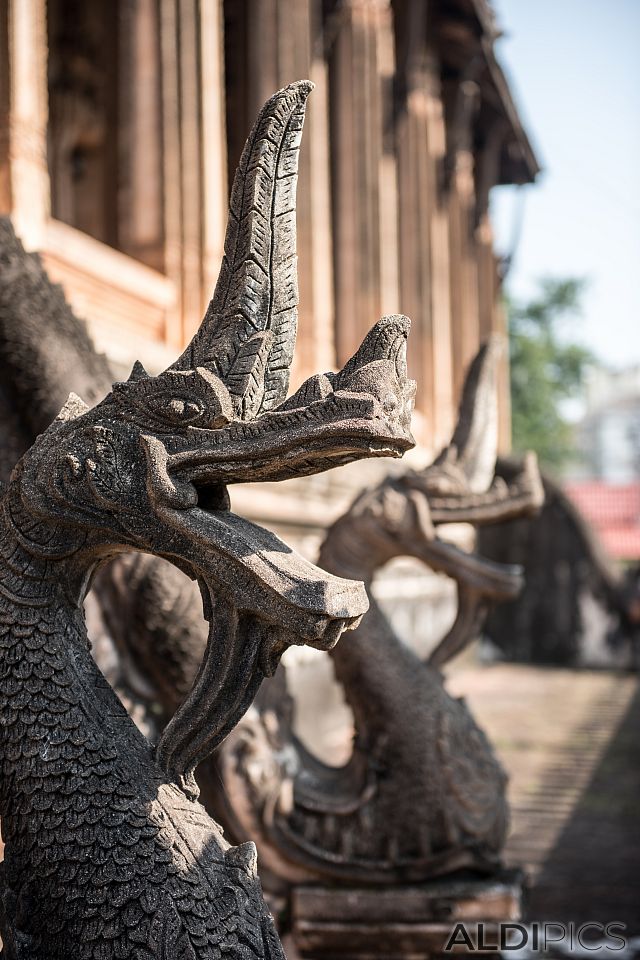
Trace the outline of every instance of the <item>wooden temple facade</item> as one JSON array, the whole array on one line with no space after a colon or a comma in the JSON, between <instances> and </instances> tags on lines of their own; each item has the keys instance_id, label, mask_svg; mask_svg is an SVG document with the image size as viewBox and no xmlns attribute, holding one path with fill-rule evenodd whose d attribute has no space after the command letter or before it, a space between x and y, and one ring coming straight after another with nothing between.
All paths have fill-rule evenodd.
<instances>
[{"instance_id":1,"label":"wooden temple facade","mask_svg":"<svg viewBox=\"0 0 640 960\"><path fill-rule=\"evenodd\" d=\"M487 201L493 185L531 183L539 168L493 50L497 32L488 0L91 0L0 0L0 213L10 212L26 246L40 251L51 274L62 283L78 314L87 319L97 343L121 369L138 356L156 370L191 337L212 292L222 253L229 180L254 117L263 100L289 81L309 76L315 83L303 143L298 193L300 320L295 379L342 364L381 314L402 311L413 318L409 369L418 382L415 432L426 457L449 438L464 370L483 338L505 326L499 294L500 270L493 248ZM265 490L256 513L277 523L283 500ZM505 358L501 427L504 447L510 432ZM351 473L365 483L371 470L363 465Z\"/></svg>"}]
</instances>

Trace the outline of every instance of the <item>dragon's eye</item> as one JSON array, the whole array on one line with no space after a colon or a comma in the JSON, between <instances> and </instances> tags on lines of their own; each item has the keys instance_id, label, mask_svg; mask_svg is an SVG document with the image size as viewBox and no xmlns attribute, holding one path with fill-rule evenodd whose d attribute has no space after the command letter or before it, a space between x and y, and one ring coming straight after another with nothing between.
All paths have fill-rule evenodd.
<instances>
[{"instance_id":1,"label":"dragon's eye","mask_svg":"<svg viewBox=\"0 0 640 960\"><path fill-rule=\"evenodd\" d=\"M205 429L219 429L225 426L233 419L234 407L227 386L214 374L203 367L192 371L167 371L155 378L147 376L114 385L114 397L130 409L135 409L145 417L156 431L172 432L176 428L195 427Z\"/></svg>"},{"instance_id":2,"label":"dragon's eye","mask_svg":"<svg viewBox=\"0 0 640 960\"><path fill-rule=\"evenodd\" d=\"M169 418L174 422L179 423L190 423L200 418L203 412L203 407L198 402L177 397L173 397L166 405L164 409Z\"/></svg>"}]
</instances>

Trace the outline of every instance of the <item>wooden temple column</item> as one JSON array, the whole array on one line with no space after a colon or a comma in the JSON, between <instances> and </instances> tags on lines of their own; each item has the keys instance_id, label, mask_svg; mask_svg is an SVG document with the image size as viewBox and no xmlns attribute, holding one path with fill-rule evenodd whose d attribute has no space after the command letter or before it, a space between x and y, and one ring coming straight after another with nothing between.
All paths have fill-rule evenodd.
<instances>
[{"instance_id":1,"label":"wooden temple column","mask_svg":"<svg viewBox=\"0 0 640 960\"><path fill-rule=\"evenodd\" d=\"M119 61L120 79L119 102L119 126L123 133L119 147L121 167L119 190L118 235L120 249L160 271L164 269L164 235L163 212L161 84L162 71L160 54L159 9L155 0L134 0L123 6L119 24Z\"/></svg>"},{"instance_id":2,"label":"wooden temple column","mask_svg":"<svg viewBox=\"0 0 640 960\"><path fill-rule=\"evenodd\" d=\"M225 27L226 83L230 98L227 111L230 168L237 163L247 132L265 101L279 88L297 80L308 78L315 82L315 89L309 101L298 166L297 209L297 235L299 302L298 348L292 371L292 387L319 369L332 369L335 365L330 173L328 119L328 70L324 55L322 0L249 0L243 5L234 0L224 0Z\"/></svg>"},{"instance_id":3,"label":"wooden temple column","mask_svg":"<svg viewBox=\"0 0 640 960\"><path fill-rule=\"evenodd\" d=\"M396 66L392 7L379 13L377 35L377 63L379 79L381 122L381 148L378 183L379 187L380 285L380 312L383 316L400 311L399 204L398 178L399 174L398 157L394 125L394 90ZM369 326L379 318L373 317L370 321Z\"/></svg>"},{"instance_id":4,"label":"wooden temple column","mask_svg":"<svg viewBox=\"0 0 640 960\"><path fill-rule=\"evenodd\" d=\"M496 300L500 295L496 262L493 246L493 230L486 211L481 217L474 233L474 237L477 254L479 336L481 342L485 341L495 330L495 310Z\"/></svg>"},{"instance_id":5,"label":"wooden temple column","mask_svg":"<svg viewBox=\"0 0 640 960\"><path fill-rule=\"evenodd\" d=\"M163 214L164 240L164 272L174 284L176 293L174 306L167 314L166 321L165 340L170 347L180 348L185 339L182 320L182 304L181 205L180 176L181 159L180 142L179 59L177 45L178 13L175 0L160 0L160 30L162 73L163 173L164 197Z\"/></svg>"},{"instance_id":6,"label":"wooden temple column","mask_svg":"<svg viewBox=\"0 0 640 960\"><path fill-rule=\"evenodd\" d=\"M336 327L338 360L341 365L357 347L368 330L383 312L399 309L398 284L396 206L396 172L385 137L385 107L391 94L389 76L393 37L392 11L388 0L346 0L339 8L339 20L330 55L331 85L331 127L334 199L334 260L337 322Z\"/></svg>"},{"instance_id":7,"label":"wooden temple column","mask_svg":"<svg viewBox=\"0 0 640 960\"><path fill-rule=\"evenodd\" d=\"M292 374L294 382L299 382L320 369L329 369L335 366L332 251L331 244L331 205L328 104L329 89L328 70L324 55L322 11L322 0L277 0L278 41L277 46L277 87L307 77L317 85L309 102L307 124L300 154L297 199L297 220L298 276L300 300L298 340L299 344L298 359Z\"/></svg>"},{"instance_id":8,"label":"wooden temple column","mask_svg":"<svg viewBox=\"0 0 640 960\"><path fill-rule=\"evenodd\" d=\"M500 181L500 159L508 129L504 118L496 117L486 130L483 147L475 156L476 223L474 237L477 254L478 284L479 334L481 343L496 332L504 338L505 344L498 375L499 413L498 435L499 453L508 453L511 445L510 368L507 345L508 337L508 327L506 313L502 297L502 283L499 270L499 262L494 250L494 236L489 214L489 197L491 189Z\"/></svg>"},{"instance_id":9,"label":"wooden temple column","mask_svg":"<svg viewBox=\"0 0 640 960\"><path fill-rule=\"evenodd\" d=\"M495 322L495 308L501 295L497 264L493 243L494 237L489 215L489 198L491 189L499 182L500 166L500 159L508 126L503 118L496 117L491 124L486 124L483 147L475 153L475 242L477 249L478 272L479 320L480 340L484 340L497 329Z\"/></svg>"},{"instance_id":10,"label":"wooden temple column","mask_svg":"<svg viewBox=\"0 0 640 960\"><path fill-rule=\"evenodd\" d=\"M197 0L179 0L177 7L179 32L178 41L180 82L179 87L180 119L182 235L182 291L183 337L186 342L198 328L208 296L205 291L201 257L203 246L201 211L205 208L204 183L202 175L204 156L200 118L200 97L206 93L200 81L201 59L199 55L200 34L199 7Z\"/></svg>"},{"instance_id":11,"label":"wooden temple column","mask_svg":"<svg viewBox=\"0 0 640 960\"><path fill-rule=\"evenodd\" d=\"M396 134L399 163L399 192L400 296L401 308L413 321L409 354L410 373L417 381L415 431L418 439L429 449L435 450L448 441L453 423L449 265L449 226L446 196L442 186L445 151L445 127L440 95L437 64L427 45L427 6L420 0L414 0L407 8L404 22L397 25L399 57L405 65L405 74L399 76L400 100L396 125Z\"/></svg>"},{"instance_id":12,"label":"wooden temple column","mask_svg":"<svg viewBox=\"0 0 640 960\"><path fill-rule=\"evenodd\" d=\"M309 78L315 83L315 90L308 109L306 141L301 149L298 212L298 239L300 298L299 351L301 380L319 370L335 369L336 363L334 288L329 111L329 70L324 54L322 7L320 0L313 0L311 7L312 48Z\"/></svg>"},{"instance_id":13,"label":"wooden temple column","mask_svg":"<svg viewBox=\"0 0 640 960\"><path fill-rule=\"evenodd\" d=\"M478 268L474 238L476 213L474 156L471 147L472 124L480 90L473 81L463 80L457 87L448 125L448 169L450 262L453 375L454 402L458 404L466 370L478 349L480 340L478 287Z\"/></svg>"},{"instance_id":14,"label":"wooden temple column","mask_svg":"<svg viewBox=\"0 0 640 960\"><path fill-rule=\"evenodd\" d=\"M29 249L38 248L42 243L50 210L50 190L47 163L47 33L45 0L0 0L0 213L12 216L17 233Z\"/></svg>"},{"instance_id":15,"label":"wooden temple column","mask_svg":"<svg viewBox=\"0 0 640 960\"><path fill-rule=\"evenodd\" d=\"M510 366L508 346L508 322L502 296L502 284L499 272L499 263L493 248L493 230L486 210L482 215L475 232L475 240L477 252L479 306L479 327L480 343L495 333L504 339L504 349L499 362L498 377L498 414L499 418L498 431L499 454L507 454L511 448Z\"/></svg>"},{"instance_id":16,"label":"wooden temple column","mask_svg":"<svg viewBox=\"0 0 640 960\"><path fill-rule=\"evenodd\" d=\"M508 346L505 346L498 375L498 452L501 456L511 452L512 446L511 401L510 364ZM498 297L494 303L493 318L493 330L504 337L505 345L508 345L508 320L506 308L502 299Z\"/></svg>"},{"instance_id":17,"label":"wooden temple column","mask_svg":"<svg viewBox=\"0 0 640 960\"><path fill-rule=\"evenodd\" d=\"M226 228L228 199L226 130L224 100L223 12L220 0L200 0L198 8L199 14L200 36L199 50L201 62L201 124L203 196L202 237L202 264L204 291L204 300L208 302L213 293L224 251L224 233Z\"/></svg>"},{"instance_id":18,"label":"wooden temple column","mask_svg":"<svg viewBox=\"0 0 640 960\"><path fill-rule=\"evenodd\" d=\"M162 70L164 220L164 270L177 287L176 305L167 321L167 343L181 347L197 328L212 292L216 269L222 254L227 201L226 182L226 151L223 102L225 88L222 51L222 15L219 0L160 0L160 54Z\"/></svg>"},{"instance_id":19,"label":"wooden temple column","mask_svg":"<svg viewBox=\"0 0 640 960\"><path fill-rule=\"evenodd\" d=\"M442 100L433 77L430 96L427 103L428 139L430 153L434 202L430 212L431 238L431 273L433 376L432 398L433 406L433 441L435 449L448 443L457 417L453 391L453 363L451 329L452 317L450 274L449 221L446 195L444 189L444 161L446 153L446 128Z\"/></svg>"}]
</instances>

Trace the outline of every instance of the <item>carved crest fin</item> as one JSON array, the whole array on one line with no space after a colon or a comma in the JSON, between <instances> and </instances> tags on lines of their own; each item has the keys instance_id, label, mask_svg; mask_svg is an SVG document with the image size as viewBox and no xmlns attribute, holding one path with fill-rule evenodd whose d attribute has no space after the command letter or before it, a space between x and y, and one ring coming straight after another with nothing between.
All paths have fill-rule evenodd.
<instances>
[{"instance_id":1,"label":"carved crest fin","mask_svg":"<svg viewBox=\"0 0 640 960\"><path fill-rule=\"evenodd\" d=\"M130 374L128 378L128 382L134 382L145 379L149 379L149 375L140 361L136 360L133 366Z\"/></svg>"},{"instance_id":2,"label":"carved crest fin","mask_svg":"<svg viewBox=\"0 0 640 960\"><path fill-rule=\"evenodd\" d=\"M61 422L69 421L73 420L87 412L91 408L76 394L71 392L55 420Z\"/></svg>"},{"instance_id":3,"label":"carved crest fin","mask_svg":"<svg viewBox=\"0 0 640 960\"><path fill-rule=\"evenodd\" d=\"M184 352L171 369L191 369L209 364L224 382L231 373L234 381L228 385L231 393L240 388L252 394L247 404L243 393L234 398L244 420L280 404L286 397L297 329L298 287L297 282L295 204L299 148L307 98L314 85L309 81L298 81L279 91L265 104L247 141L235 176L231 195L223 261L213 297L201 326ZM237 377L237 358L245 343L257 333L269 331L271 335L267 353L256 357L255 374L260 376L265 389L256 390L255 377Z\"/></svg>"},{"instance_id":4,"label":"carved crest fin","mask_svg":"<svg viewBox=\"0 0 640 960\"><path fill-rule=\"evenodd\" d=\"M493 480L498 449L498 401L497 390L499 361L505 348L504 336L495 333L483 343L467 370L461 398L456 426L450 443L435 461L433 465L453 464L462 471L469 485L469 489L474 492L485 492Z\"/></svg>"}]
</instances>

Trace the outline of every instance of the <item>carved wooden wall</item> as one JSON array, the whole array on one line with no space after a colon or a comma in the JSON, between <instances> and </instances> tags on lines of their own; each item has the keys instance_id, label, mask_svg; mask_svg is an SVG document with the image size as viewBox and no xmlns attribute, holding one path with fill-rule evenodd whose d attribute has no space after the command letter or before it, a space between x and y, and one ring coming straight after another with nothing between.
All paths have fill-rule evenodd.
<instances>
[{"instance_id":1,"label":"carved wooden wall","mask_svg":"<svg viewBox=\"0 0 640 960\"><path fill-rule=\"evenodd\" d=\"M124 365L142 350L152 368L190 338L213 288L220 259L229 170L235 166L250 118L269 93L295 78L309 77L317 84L300 161L298 240L301 321L294 384L318 368L335 367L349 356L373 321L384 312L403 311L414 319L409 363L418 384L416 434L427 452L438 448L449 437L465 367L486 335L505 326L487 202L493 184L531 181L538 169L493 52L494 28L487 0L98 0L90 5L67 0L0 0L0 212L10 212L27 246L41 251L51 275L62 282L77 311L88 317L99 346ZM508 378L505 360L501 393L502 448L509 446Z\"/></svg>"}]
</instances>

